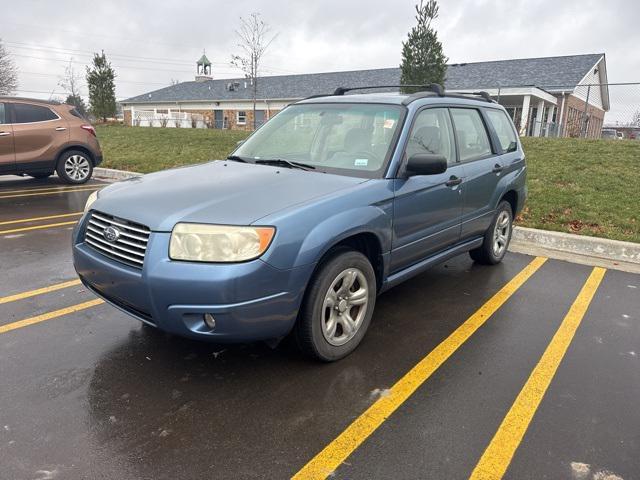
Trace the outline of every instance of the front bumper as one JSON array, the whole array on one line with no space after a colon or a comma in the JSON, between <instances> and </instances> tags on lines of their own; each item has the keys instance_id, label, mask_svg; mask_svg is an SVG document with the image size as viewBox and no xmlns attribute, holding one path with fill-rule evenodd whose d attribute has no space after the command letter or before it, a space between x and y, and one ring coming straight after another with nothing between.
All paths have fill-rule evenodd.
<instances>
[{"instance_id":1,"label":"front bumper","mask_svg":"<svg viewBox=\"0 0 640 480\"><path fill-rule=\"evenodd\" d=\"M81 224L74 233L73 255L75 269L85 285L105 300L133 317L171 333L187 337L224 342L237 342L270 339L285 336L291 329L296 319L306 284L313 270L313 264L284 271L276 269L260 259L237 264L213 264L173 261L168 258L170 234L154 232L150 235L143 268L139 269L118 262L99 253L81 241L83 228ZM212 313L217 325L213 331L204 324L203 313Z\"/></svg>"}]
</instances>

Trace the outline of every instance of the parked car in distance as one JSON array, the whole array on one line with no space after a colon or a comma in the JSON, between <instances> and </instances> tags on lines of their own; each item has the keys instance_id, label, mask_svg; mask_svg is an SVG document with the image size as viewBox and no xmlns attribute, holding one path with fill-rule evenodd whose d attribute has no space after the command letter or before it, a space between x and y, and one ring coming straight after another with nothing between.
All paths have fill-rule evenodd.
<instances>
[{"instance_id":1,"label":"parked car in distance","mask_svg":"<svg viewBox=\"0 0 640 480\"><path fill-rule=\"evenodd\" d=\"M27 175L37 178L46 178L56 172L64 182L72 184L83 184L91 178L94 167L102 162L102 153L94 128L73 106L56 102L12 97L0 97L0 174L19 175Z\"/></svg>"},{"instance_id":2,"label":"parked car in distance","mask_svg":"<svg viewBox=\"0 0 640 480\"><path fill-rule=\"evenodd\" d=\"M504 109L487 96L447 94L433 85L428 90L409 95L393 93L344 95L344 88L329 96L304 100L285 108L249 137L225 160L151 174L108 186L88 199L84 214L73 233L74 266L83 284L108 302L144 323L178 335L217 342L237 342L278 339L292 333L303 351L325 362L340 359L355 349L369 327L378 294L440 262L467 251L476 262L495 265L503 259L511 237L513 217L522 209L526 197L524 153L515 129Z\"/></svg>"},{"instance_id":3,"label":"parked car in distance","mask_svg":"<svg viewBox=\"0 0 640 480\"><path fill-rule=\"evenodd\" d=\"M601 133L601 137L602 139L613 140L618 139L618 132L614 129L604 128L606 129L602 129Z\"/></svg>"}]
</instances>

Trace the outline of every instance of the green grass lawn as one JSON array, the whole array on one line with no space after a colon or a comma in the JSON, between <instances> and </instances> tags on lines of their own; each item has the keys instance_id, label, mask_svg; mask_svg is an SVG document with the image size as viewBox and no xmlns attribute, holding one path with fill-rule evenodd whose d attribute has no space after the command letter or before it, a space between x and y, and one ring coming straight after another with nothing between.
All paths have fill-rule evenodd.
<instances>
[{"instance_id":1,"label":"green grass lawn","mask_svg":"<svg viewBox=\"0 0 640 480\"><path fill-rule=\"evenodd\" d=\"M523 226L631 241L640 243L640 141L524 138L523 142L528 164L528 177L529 197L527 204L517 223ZM246 138L247 132L194 129L124 127L112 125L97 127L105 158L104 167L147 173L178 166L225 158L239 140Z\"/></svg>"}]
</instances>

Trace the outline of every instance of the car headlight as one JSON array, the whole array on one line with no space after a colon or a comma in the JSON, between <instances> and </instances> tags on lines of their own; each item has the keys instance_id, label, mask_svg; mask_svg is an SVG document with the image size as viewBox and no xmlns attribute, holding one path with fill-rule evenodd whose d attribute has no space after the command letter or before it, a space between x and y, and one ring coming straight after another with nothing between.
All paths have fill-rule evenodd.
<instances>
[{"instance_id":1,"label":"car headlight","mask_svg":"<svg viewBox=\"0 0 640 480\"><path fill-rule=\"evenodd\" d=\"M250 260L257 258L263 254L269 246L275 233L275 227L251 227L182 223L178 223L174 228L171 235L169 254L170 258L176 260L198 261L203 262L238 262Z\"/></svg>"},{"instance_id":2,"label":"car headlight","mask_svg":"<svg viewBox=\"0 0 640 480\"><path fill-rule=\"evenodd\" d=\"M86 213L91 207L93 203L97 200L98 196L98 193L99 192L95 191L90 194L90 195L87 200L84 209L84 213Z\"/></svg>"}]
</instances>

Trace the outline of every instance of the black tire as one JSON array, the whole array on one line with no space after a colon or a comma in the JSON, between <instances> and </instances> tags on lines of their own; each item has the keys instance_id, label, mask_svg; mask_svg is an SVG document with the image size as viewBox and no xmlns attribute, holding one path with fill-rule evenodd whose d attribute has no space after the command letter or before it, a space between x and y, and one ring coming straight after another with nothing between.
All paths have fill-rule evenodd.
<instances>
[{"instance_id":1,"label":"black tire","mask_svg":"<svg viewBox=\"0 0 640 480\"><path fill-rule=\"evenodd\" d=\"M70 150L62 154L58 161L56 170L58 175L65 183L72 184L84 184L91 178L93 171L93 160L87 153L77 150ZM75 163L83 166L76 171L73 168L69 171L69 167ZM82 175L76 175L76 173L82 171Z\"/></svg>"},{"instance_id":2,"label":"black tire","mask_svg":"<svg viewBox=\"0 0 640 480\"><path fill-rule=\"evenodd\" d=\"M494 265L500 263L506 254L509 243L511 238L513 225L513 214L510 203L506 201L502 201L498 206L493 220L485 233L482 246L469 252L472 259L478 263L488 265ZM507 218L506 227L502 228L501 235L505 237L504 247L498 250L494 249L496 230L496 226L499 220Z\"/></svg>"},{"instance_id":3,"label":"black tire","mask_svg":"<svg viewBox=\"0 0 640 480\"><path fill-rule=\"evenodd\" d=\"M28 175L33 178L38 179L44 179L50 177L55 172L51 171L49 172L45 172L29 173Z\"/></svg>"},{"instance_id":4,"label":"black tire","mask_svg":"<svg viewBox=\"0 0 640 480\"><path fill-rule=\"evenodd\" d=\"M374 269L366 256L359 252L346 248L340 248L331 253L321 264L308 285L303 304L294 331L296 342L302 352L316 359L327 362L336 361L348 355L359 345L369 326L375 305L377 284ZM359 305L349 306L343 305L349 319L354 314L359 321L354 322L357 326L352 337L348 338L350 334L345 330L337 318L333 321L338 323L334 330L334 336L342 329L342 334L346 339L345 344L331 344L323 332L323 324L328 325L326 315L343 315L342 311L336 305L336 314L331 307L324 307L325 299L333 285L346 271L354 272L354 281L352 287L356 292L363 288L361 281L367 282L361 298L366 298L366 303L361 317ZM339 282L336 286L342 285L341 290L345 285ZM335 341L335 337L330 337Z\"/></svg>"}]
</instances>

